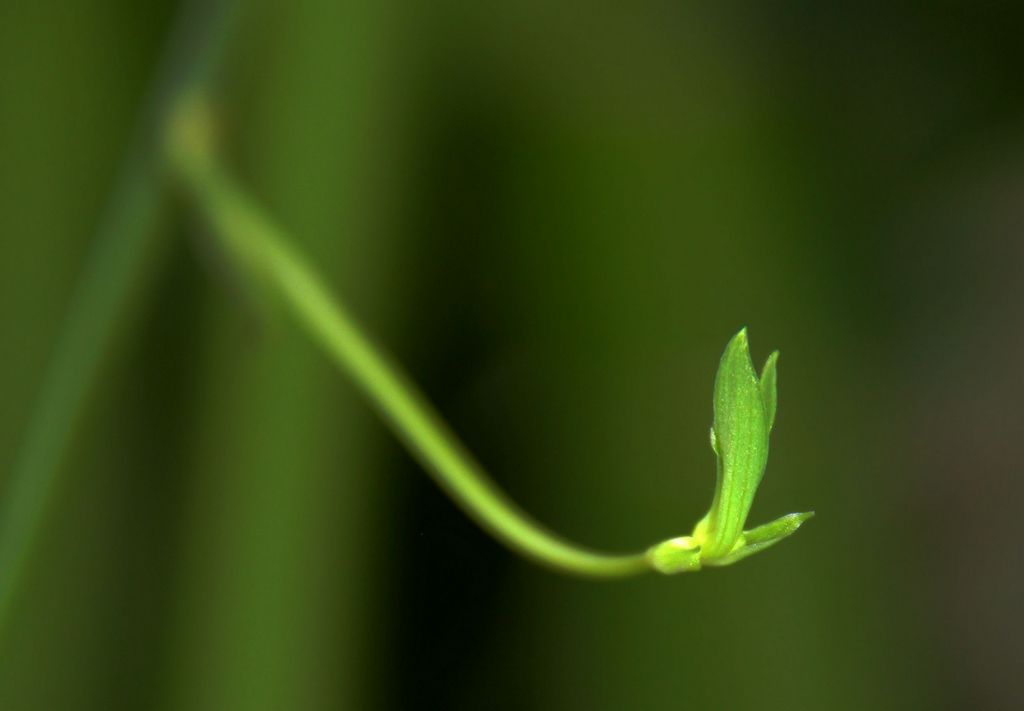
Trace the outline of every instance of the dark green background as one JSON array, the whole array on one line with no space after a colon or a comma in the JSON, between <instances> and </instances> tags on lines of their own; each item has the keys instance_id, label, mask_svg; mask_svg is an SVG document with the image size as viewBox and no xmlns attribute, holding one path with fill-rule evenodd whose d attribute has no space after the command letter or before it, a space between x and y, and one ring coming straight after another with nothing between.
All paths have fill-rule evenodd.
<instances>
[{"instance_id":1,"label":"dark green background","mask_svg":"<svg viewBox=\"0 0 1024 711\"><path fill-rule=\"evenodd\" d=\"M628 551L689 530L710 501L715 465L706 438L715 365L728 336L748 325L756 361L780 347L780 404L771 461L751 522L813 507L819 516L785 544L735 567L696 575L599 584L562 577L514 558L476 529L423 476L348 383L290 322L249 302L184 210L171 211L144 287L136 290L78 430L11 624L0 640L0 709L1016 709L1024 705L1024 556L1021 551L1024 439L1024 49L1020 3L919 3L439 2L249 2L231 45L221 101L231 159L241 178L318 265L365 325L407 367L509 494L548 525L587 545ZM176 9L170 1L0 0L0 493L18 444Z\"/></svg>"}]
</instances>

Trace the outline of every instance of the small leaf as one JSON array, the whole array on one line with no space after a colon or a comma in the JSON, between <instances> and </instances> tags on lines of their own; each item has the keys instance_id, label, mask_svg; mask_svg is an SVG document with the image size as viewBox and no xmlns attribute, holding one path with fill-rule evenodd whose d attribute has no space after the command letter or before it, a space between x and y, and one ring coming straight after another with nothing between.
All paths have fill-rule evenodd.
<instances>
[{"instance_id":1,"label":"small leaf","mask_svg":"<svg viewBox=\"0 0 1024 711\"><path fill-rule=\"evenodd\" d=\"M765 549L791 535L807 520L814 516L814 511L810 512L788 514L767 524L762 525L744 533L742 537L743 543L730 553L713 561L706 561L707 565L722 566L729 565Z\"/></svg>"},{"instance_id":2,"label":"small leaf","mask_svg":"<svg viewBox=\"0 0 1024 711\"><path fill-rule=\"evenodd\" d=\"M696 529L705 560L729 554L742 534L742 529L767 462L768 448L768 422L764 398L749 352L745 328L730 340L723 354L716 377L714 392L714 447L718 456L718 471L715 495L709 513Z\"/></svg>"}]
</instances>

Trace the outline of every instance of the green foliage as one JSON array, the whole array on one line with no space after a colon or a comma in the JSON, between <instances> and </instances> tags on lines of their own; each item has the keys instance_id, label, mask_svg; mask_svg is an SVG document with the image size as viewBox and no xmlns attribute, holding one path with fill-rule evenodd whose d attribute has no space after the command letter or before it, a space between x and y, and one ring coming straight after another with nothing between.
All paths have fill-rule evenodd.
<instances>
[{"instance_id":1,"label":"green foliage","mask_svg":"<svg viewBox=\"0 0 1024 711\"><path fill-rule=\"evenodd\" d=\"M670 573L698 570L704 565L717 566L729 565L770 546L795 532L814 512L790 514L748 531L743 528L767 464L770 433L774 424L777 405L777 350L768 357L759 379L755 371L749 349L746 329L742 329L728 343L721 359L714 387L714 423L710 433L711 446L716 455L717 477L714 497L709 511L697 524L691 536L672 539L651 548L649 554L652 565L661 572Z\"/></svg>"}]
</instances>

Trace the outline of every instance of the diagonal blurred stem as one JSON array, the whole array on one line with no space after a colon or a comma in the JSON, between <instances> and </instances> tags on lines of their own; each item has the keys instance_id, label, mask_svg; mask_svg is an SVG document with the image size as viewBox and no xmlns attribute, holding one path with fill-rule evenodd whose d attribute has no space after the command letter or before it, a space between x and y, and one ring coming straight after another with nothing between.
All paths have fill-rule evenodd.
<instances>
[{"instance_id":1,"label":"diagonal blurred stem","mask_svg":"<svg viewBox=\"0 0 1024 711\"><path fill-rule=\"evenodd\" d=\"M547 531L507 498L453 434L415 385L371 343L313 268L290 244L280 229L219 165L213 153L211 120L204 98L199 93L183 102L168 134L169 160L189 199L195 204L229 258L250 275L271 286L306 331L367 396L383 418L435 480L476 522L515 552L560 571L590 577L617 578L651 571L646 552L622 555L605 554L577 546Z\"/></svg>"},{"instance_id":2,"label":"diagonal blurred stem","mask_svg":"<svg viewBox=\"0 0 1024 711\"><path fill-rule=\"evenodd\" d=\"M58 482L59 469L104 358L150 262L162 211L166 175L161 159L161 138L168 114L181 95L209 82L218 65L232 24L241 3L236 0L186 0L165 49L135 135L121 167L118 179L99 224L91 250L75 288L28 424L27 431L0 503L0 630L5 623L44 516Z\"/></svg>"}]
</instances>

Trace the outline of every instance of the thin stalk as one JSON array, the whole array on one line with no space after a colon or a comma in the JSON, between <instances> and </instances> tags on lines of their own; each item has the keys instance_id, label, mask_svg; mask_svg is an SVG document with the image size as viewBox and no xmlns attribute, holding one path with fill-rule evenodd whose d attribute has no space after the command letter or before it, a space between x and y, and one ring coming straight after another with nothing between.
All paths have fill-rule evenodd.
<instances>
[{"instance_id":1,"label":"thin stalk","mask_svg":"<svg viewBox=\"0 0 1024 711\"><path fill-rule=\"evenodd\" d=\"M231 24L240 3L235 0L190 0L184 7L169 40L136 135L122 165L117 182L98 227L92 248L76 285L28 424L26 434L0 501L0 630L5 623L46 511L58 483L59 468L103 360L149 264L162 211L165 180L160 139L171 108L177 105L181 95L207 84L218 65Z\"/></svg>"},{"instance_id":2,"label":"thin stalk","mask_svg":"<svg viewBox=\"0 0 1024 711\"><path fill-rule=\"evenodd\" d=\"M630 576L651 570L645 551L623 555L607 554L580 547L549 532L509 500L483 470L416 387L363 333L345 308L330 291L314 268L292 247L284 233L218 164L212 148L211 123L204 100L198 95L185 103L169 134L169 158L188 197L193 201L229 258L276 292L300 324L343 372L349 376L440 487L452 497L467 514L509 548L556 570L589 577L610 578Z\"/></svg>"}]
</instances>

